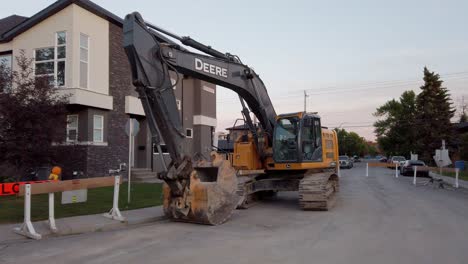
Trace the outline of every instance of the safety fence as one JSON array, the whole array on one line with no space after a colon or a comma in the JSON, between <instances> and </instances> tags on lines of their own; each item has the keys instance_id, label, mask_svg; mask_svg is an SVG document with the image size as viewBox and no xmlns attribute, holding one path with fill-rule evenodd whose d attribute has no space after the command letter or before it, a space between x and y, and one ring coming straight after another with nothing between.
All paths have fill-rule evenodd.
<instances>
[{"instance_id":1,"label":"safety fence","mask_svg":"<svg viewBox=\"0 0 468 264\"><path fill-rule=\"evenodd\" d=\"M417 177L418 173L425 172L430 172L442 174L444 172L448 172L455 173L455 182L453 186L453 187L458 188L459 188L459 168L432 167L426 166L412 166L413 176L413 184L416 185L417 183ZM382 167L394 169L395 173L395 177L398 178L400 174L399 170L400 166L399 164L385 163L374 163L368 162L370 163L366 163L366 177L369 177L369 168L372 167Z\"/></svg>"},{"instance_id":2,"label":"safety fence","mask_svg":"<svg viewBox=\"0 0 468 264\"><path fill-rule=\"evenodd\" d=\"M59 192L69 191L98 188L103 187L114 186L113 206L109 213L104 214L105 217L120 221L125 221L118 207L119 193L119 187L121 183L121 179L120 176L111 176L105 177L62 181L51 181L39 183L19 185L18 196L24 196L24 223L19 227L13 229L17 233L36 240L43 238L39 233L37 233L31 221L31 196L38 194L48 194L48 204L49 210L48 225L52 233L57 233L58 229L55 222L54 201L54 193Z\"/></svg>"}]
</instances>

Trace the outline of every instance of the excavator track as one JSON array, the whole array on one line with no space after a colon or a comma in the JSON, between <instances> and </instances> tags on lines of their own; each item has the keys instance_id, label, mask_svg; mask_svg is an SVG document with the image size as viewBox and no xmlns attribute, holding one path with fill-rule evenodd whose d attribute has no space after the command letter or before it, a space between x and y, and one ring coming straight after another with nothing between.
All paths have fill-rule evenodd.
<instances>
[{"instance_id":1,"label":"excavator track","mask_svg":"<svg viewBox=\"0 0 468 264\"><path fill-rule=\"evenodd\" d=\"M332 172L322 172L318 173L314 172L306 172L304 178L300 181L299 188L299 204L302 210L307 210L328 211L333 207L336 201L336 194L339 189L339 183L337 175Z\"/></svg>"},{"instance_id":2,"label":"excavator track","mask_svg":"<svg viewBox=\"0 0 468 264\"><path fill-rule=\"evenodd\" d=\"M251 183L252 183L257 175L249 175L245 176L238 176L237 181L238 181L237 190L237 194L239 197L239 201L237 207L237 209L247 209L254 205L255 205L258 200L256 193L251 193L249 192L251 191L246 189L250 182Z\"/></svg>"}]
</instances>

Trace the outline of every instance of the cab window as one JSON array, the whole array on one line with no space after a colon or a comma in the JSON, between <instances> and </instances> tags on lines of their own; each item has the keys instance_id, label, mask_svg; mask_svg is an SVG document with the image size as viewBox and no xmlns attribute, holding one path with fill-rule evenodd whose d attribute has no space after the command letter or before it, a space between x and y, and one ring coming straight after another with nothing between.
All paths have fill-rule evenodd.
<instances>
[{"instance_id":1,"label":"cab window","mask_svg":"<svg viewBox=\"0 0 468 264\"><path fill-rule=\"evenodd\" d=\"M289 118L282 118L277 121L277 125L275 130L274 141L274 149L275 147L274 156L275 161L298 161L298 151L297 147L298 137L298 132L300 123L298 117L291 117Z\"/></svg>"},{"instance_id":2,"label":"cab window","mask_svg":"<svg viewBox=\"0 0 468 264\"><path fill-rule=\"evenodd\" d=\"M302 157L303 161L322 161L322 138L320 120L317 118L306 118L303 120L302 137Z\"/></svg>"}]
</instances>

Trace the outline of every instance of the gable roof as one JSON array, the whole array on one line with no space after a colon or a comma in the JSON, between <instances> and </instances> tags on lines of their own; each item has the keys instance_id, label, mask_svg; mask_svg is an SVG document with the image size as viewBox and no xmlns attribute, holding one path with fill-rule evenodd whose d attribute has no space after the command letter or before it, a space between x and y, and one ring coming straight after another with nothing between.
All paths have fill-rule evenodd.
<instances>
[{"instance_id":1,"label":"gable roof","mask_svg":"<svg viewBox=\"0 0 468 264\"><path fill-rule=\"evenodd\" d=\"M1 35L10 30L21 23L28 19L27 17L20 16L16 15L12 15L7 17L6 18L0 19L0 35Z\"/></svg>"},{"instance_id":2,"label":"gable roof","mask_svg":"<svg viewBox=\"0 0 468 264\"><path fill-rule=\"evenodd\" d=\"M23 21L4 32L0 32L0 43L8 42L20 34L24 32L46 19L62 10L71 4L75 4L104 19L119 26L123 26L123 19L96 4L91 1L87 0L59 0L27 19L23 20Z\"/></svg>"}]
</instances>

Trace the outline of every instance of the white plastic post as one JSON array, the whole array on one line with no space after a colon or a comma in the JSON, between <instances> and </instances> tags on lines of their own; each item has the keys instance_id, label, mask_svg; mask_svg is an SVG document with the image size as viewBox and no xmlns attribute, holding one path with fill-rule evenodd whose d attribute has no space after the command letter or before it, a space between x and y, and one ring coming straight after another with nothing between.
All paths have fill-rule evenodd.
<instances>
[{"instance_id":1,"label":"white plastic post","mask_svg":"<svg viewBox=\"0 0 468 264\"><path fill-rule=\"evenodd\" d=\"M53 233L57 233L58 232L58 228L57 230L54 214L54 193L49 193L49 217L48 221L49 225L50 228Z\"/></svg>"},{"instance_id":2,"label":"white plastic post","mask_svg":"<svg viewBox=\"0 0 468 264\"><path fill-rule=\"evenodd\" d=\"M396 163L395 166L395 176L397 179L399 175L398 174L398 163Z\"/></svg>"},{"instance_id":3,"label":"white plastic post","mask_svg":"<svg viewBox=\"0 0 468 264\"><path fill-rule=\"evenodd\" d=\"M415 166L413 167L414 173L413 184L416 185L417 179L417 166Z\"/></svg>"},{"instance_id":4,"label":"white plastic post","mask_svg":"<svg viewBox=\"0 0 468 264\"><path fill-rule=\"evenodd\" d=\"M366 177L369 177L369 166L367 162L366 165Z\"/></svg>"},{"instance_id":5,"label":"white plastic post","mask_svg":"<svg viewBox=\"0 0 468 264\"><path fill-rule=\"evenodd\" d=\"M455 183L454 187L457 188L459 188L459 168L456 168Z\"/></svg>"},{"instance_id":6,"label":"white plastic post","mask_svg":"<svg viewBox=\"0 0 468 264\"><path fill-rule=\"evenodd\" d=\"M119 190L120 180L120 176L115 176L114 192L113 201L113 207L109 212L109 213L104 214L105 217L120 221L125 221L125 219L122 215L120 211L118 206Z\"/></svg>"},{"instance_id":7,"label":"white plastic post","mask_svg":"<svg viewBox=\"0 0 468 264\"><path fill-rule=\"evenodd\" d=\"M14 228L14 231L19 234L34 239L38 240L42 238L42 236L36 232L32 224L31 219L31 187L30 183L25 185L24 208L24 222L21 227L17 228Z\"/></svg>"},{"instance_id":8,"label":"white plastic post","mask_svg":"<svg viewBox=\"0 0 468 264\"><path fill-rule=\"evenodd\" d=\"M133 152L132 135L133 131L132 130L133 126L133 122L131 117L129 120L129 158L128 165L129 163L128 170L128 178L127 203L130 204L131 198L131 170L133 158L132 154Z\"/></svg>"}]
</instances>

